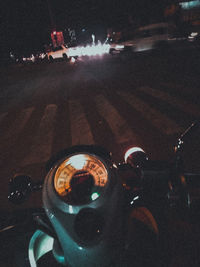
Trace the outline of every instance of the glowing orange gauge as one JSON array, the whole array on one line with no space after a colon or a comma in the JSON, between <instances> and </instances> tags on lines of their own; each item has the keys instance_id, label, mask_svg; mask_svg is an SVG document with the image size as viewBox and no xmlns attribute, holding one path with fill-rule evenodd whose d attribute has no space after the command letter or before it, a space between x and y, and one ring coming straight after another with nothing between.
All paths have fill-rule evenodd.
<instances>
[{"instance_id":1,"label":"glowing orange gauge","mask_svg":"<svg viewBox=\"0 0 200 267\"><path fill-rule=\"evenodd\" d=\"M106 168L103 162L98 158L89 154L77 154L70 157L63 162L58 168L55 175L54 182L54 186L56 191L67 203L76 205L86 203L92 200L92 201L98 198L106 186L108 181L108 173Z\"/></svg>"}]
</instances>

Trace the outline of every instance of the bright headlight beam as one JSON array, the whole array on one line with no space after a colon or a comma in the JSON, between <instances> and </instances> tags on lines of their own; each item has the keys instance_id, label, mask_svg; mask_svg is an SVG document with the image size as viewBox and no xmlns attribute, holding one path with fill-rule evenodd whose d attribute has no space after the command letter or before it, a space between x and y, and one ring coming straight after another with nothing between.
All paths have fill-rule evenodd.
<instances>
[{"instance_id":1,"label":"bright headlight beam","mask_svg":"<svg viewBox=\"0 0 200 267\"><path fill-rule=\"evenodd\" d=\"M68 162L68 164L69 164L73 167L78 170L83 168L86 162L87 158L84 154L78 154L80 155L76 155L72 156Z\"/></svg>"},{"instance_id":2,"label":"bright headlight beam","mask_svg":"<svg viewBox=\"0 0 200 267\"><path fill-rule=\"evenodd\" d=\"M123 49L124 47L124 45L116 45L116 49Z\"/></svg>"},{"instance_id":3,"label":"bright headlight beam","mask_svg":"<svg viewBox=\"0 0 200 267\"><path fill-rule=\"evenodd\" d=\"M69 53L68 53L70 57L80 56L78 57L85 56L101 56L101 55L109 53L110 47L110 45L105 43L103 44L99 42L98 43L97 45L93 44L94 45L88 45L84 47L85 46L73 48L69 48Z\"/></svg>"}]
</instances>

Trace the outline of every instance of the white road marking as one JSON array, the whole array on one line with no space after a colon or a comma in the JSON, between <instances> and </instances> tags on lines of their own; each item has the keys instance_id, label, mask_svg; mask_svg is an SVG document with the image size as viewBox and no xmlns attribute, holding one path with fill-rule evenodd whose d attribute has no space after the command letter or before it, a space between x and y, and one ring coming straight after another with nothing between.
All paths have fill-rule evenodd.
<instances>
[{"instance_id":1,"label":"white road marking","mask_svg":"<svg viewBox=\"0 0 200 267\"><path fill-rule=\"evenodd\" d=\"M51 149L53 140L54 132L54 127L55 117L57 110L57 105L53 104L50 104L46 106L43 117L42 118L39 125L38 130L33 138L33 142L31 148L30 147L30 152L22 161L21 166L24 166L28 164L33 164L38 163L45 162L50 158L51 154Z\"/></svg>"},{"instance_id":2,"label":"white road marking","mask_svg":"<svg viewBox=\"0 0 200 267\"><path fill-rule=\"evenodd\" d=\"M115 138L117 143L120 144L131 141L134 143L138 143L136 135L133 133L129 126L114 107L108 101L103 95L99 95L95 97L95 100L96 106L100 113L102 115L109 125Z\"/></svg>"},{"instance_id":3,"label":"white road marking","mask_svg":"<svg viewBox=\"0 0 200 267\"><path fill-rule=\"evenodd\" d=\"M21 132L29 119L34 109L34 107L30 107L30 108L23 109L19 114L16 119L12 120L9 128L4 138L3 137L3 141L8 142L9 142L10 139L13 138L17 137Z\"/></svg>"},{"instance_id":4,"label":"white road marking","mask_svg":"<svg viewBox=\"0 0 200 267\"><path fill-rule=\"evenodd\" d=\"M179 90L180 93L184 90L186 89L187 91L191 93L191 94L196 93L196 89L197 90L195 87L191 86L191 87L183 82L184 83L180 82L175 84L171 82L162 82L164 81L160 82L160 85L162 85L169 88L174 88L175 85L175 90Z\"/></svg>"},{"instance_id":5,"label":"white road marking","mask_svg":"<svg viewBox=\"0 0 200 267\"><path fill-rule=\"evenodd\" d=\"M170 135L183 132L184 129L180 126L176 124L173 120L170 119L160 112L141 100L132 93L118 91L117 94L122 97L123 97L125 101L129 104L136 110L141 113L142 113L143 118L144 117L148 120L160 131L164 134L169 135Z\"/></svg>"},{"instance_id":6,"label":"white road marking","mask_svg":"<svg viewBox=\"0 0 200 267\"><path fill-rule=\"evenodd\" d=\"M166 101L170 104L178 108L184 112L186 112L192 115L200 116L200 107L197 106L186 101L182 100L170 95L167 93L163 91L158 90L148 87L144 86L146 87L141 87L138 89L154 97L166 102Z\"/></svg>"},{"instance_id":7,"label":"white road marking","mask_svg":"<svg viewBox=\"0 0 200 267\"><path fill-rule=\"evenodd\" d=\"M90 126L86 117L84 111L80 102L75 100L69 100L70 123L71 128L72 144L73 145L86 144L84 145L94 144L94 141Z\"/></svg>"}]
</instances>

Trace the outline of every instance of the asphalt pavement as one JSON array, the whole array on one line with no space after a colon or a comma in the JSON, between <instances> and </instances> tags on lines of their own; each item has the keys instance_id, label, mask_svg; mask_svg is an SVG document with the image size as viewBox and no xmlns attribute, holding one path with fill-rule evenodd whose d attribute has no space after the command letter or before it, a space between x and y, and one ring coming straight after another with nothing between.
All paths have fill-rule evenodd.
<instances>
[{"instance_id":1,"label":"asphalt pavement","mask_svg":"<svg viewBox=\"0 0 200 267\"><path fill-rule=\"evenodd\" d=\"M199 72L200 62L199 49L177 50L171 51L153 51L149 53L125 54L112 56L106 55L102 57L80 58L74 63L59 61L51 63L43 62L32 64L19 64L1 69L0 110L0 183L1 190L0 201L0 209L17 209L7 202L8 179L17 173L25 173L29 175L36 181L43 179L46 173L45 164L50 157L62 149L79 144L98 144L113 152L113 157L115 161L123 160L123 154L131 145L142 147L152 159L173 160L173 147L178 137L193 121L200 118L200 77ZM35 193L21 208L41 205L40 193Z\"/></svg>"}]
</instances>

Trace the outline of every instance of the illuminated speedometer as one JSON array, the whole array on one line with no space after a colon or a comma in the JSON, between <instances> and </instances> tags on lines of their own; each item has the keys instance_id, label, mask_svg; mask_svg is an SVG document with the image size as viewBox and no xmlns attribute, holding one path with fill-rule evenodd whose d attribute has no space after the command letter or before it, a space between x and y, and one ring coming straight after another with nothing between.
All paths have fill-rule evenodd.
<instances>
[{"instance_id":1,"label":"illuminated speedometer","mask_svg":"<svg viewBox=\"0 0 200 267\"><path fill-rule=\"evenodd\" d=\"M107 170L104 164L100 159L95 156L88 154L76 154L78 155L73 155L66 159L58 168L55 175L54 182L54 186L56 191L63 200L69 204L73 204L76 205L80 204L84 204L97 199L105 189L108 181L108 175Z\"/></svg>"}]
</instances>

